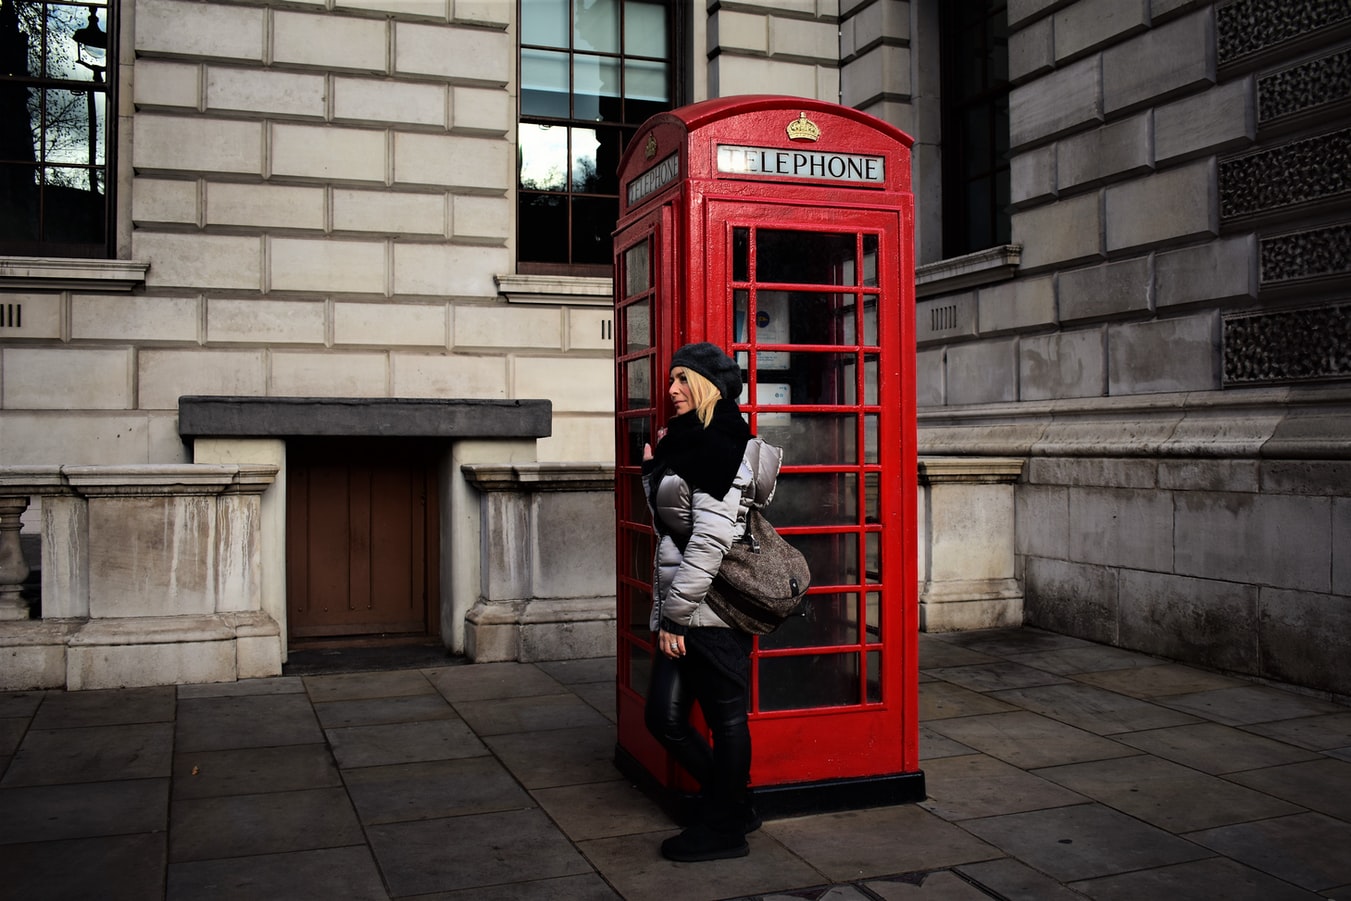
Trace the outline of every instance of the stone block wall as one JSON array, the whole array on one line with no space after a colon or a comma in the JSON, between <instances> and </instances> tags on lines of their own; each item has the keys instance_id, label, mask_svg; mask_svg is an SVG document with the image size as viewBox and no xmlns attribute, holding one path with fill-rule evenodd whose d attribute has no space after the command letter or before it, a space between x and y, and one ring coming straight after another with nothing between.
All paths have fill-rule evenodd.
<instances>
[{"instance_id":1,"label":"stone block wall","mask_svg":"<svg viewBox=\"0 0 1351 901\"><path fill-rule=\"evenodd\" d=\"M554 433L538 442L541 459L609 460L612 402L608 280L592 280L565 293L521 279L507 293L498 281L514 278L515 93L515 3L459 1L437 5L379 2L330 6L219 1L129 0L122 7L118 232L121 255L142 265L144 281L71 278L67 269L15 292L0 277L0 303L20 305L22 315L0 327L0 456L7 464L186 463L188 451L174 433L174 412L180 395L515 398L549 399L555 413ZM810 36L793 16L775 31L774 53L798 60Z\"/></svg>"}]
</instances>

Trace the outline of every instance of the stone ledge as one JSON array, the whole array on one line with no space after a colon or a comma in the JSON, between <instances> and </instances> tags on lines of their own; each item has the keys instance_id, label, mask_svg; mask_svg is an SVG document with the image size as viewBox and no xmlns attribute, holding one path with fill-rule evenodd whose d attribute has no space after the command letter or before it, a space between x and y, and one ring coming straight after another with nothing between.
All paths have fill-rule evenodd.
<instances>
[{"instance_id":1,"label":"stone ledge","mask_svg":"<svg viewBox=\"0 0 1351 901\"><path fill-rule=\"evenodd\" d=\"M526 464L465 464L460 467L470 482L483 491L575 491L614 490L614 465L604 464L559 462Z\"/></svg>"},{"instance_id":2,"label":"stone ledge","mask_svg":"<svg viewBox=\"0 0 1351 901\"><path fill-rule=\"evenodd\" d=\"M549 437L552 433L552 402L541 399L494 400L482 399L211 396L184 396L179 399L179 435L185 439L208 437L295 437L318 436L485 438L504 439Z\"/></svg>"},{"instance_id":3,"label":"stone ledge","mask_svg":"<svg viewBox=\"0 0 1351 901\"><path fill-rule=\"evenodd\" d=\"M83 290L102 292L129 292L144 283L150 263L125 260L0 257L0 285L6 289Z\"/></svg>"}]
</instances>

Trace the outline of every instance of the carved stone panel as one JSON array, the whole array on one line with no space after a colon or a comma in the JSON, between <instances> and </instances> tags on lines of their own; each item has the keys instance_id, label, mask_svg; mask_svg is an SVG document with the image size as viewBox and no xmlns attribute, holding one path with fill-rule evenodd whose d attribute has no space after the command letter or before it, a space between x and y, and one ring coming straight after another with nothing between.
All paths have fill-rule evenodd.
<instances>
[{"instance_id":1,"label":"carved stone panel","mask_svg":"<svg viewBox=\"0 0 1351 901\"><path fill-rule=\"evenodd\" d=\"M1351 377L1351 302L1323 307L1286 310L1226 317L1223 326L1223 350L1224 384L1230 387L1262 383L1293 382Z\"/></svg>"}]
</instances>

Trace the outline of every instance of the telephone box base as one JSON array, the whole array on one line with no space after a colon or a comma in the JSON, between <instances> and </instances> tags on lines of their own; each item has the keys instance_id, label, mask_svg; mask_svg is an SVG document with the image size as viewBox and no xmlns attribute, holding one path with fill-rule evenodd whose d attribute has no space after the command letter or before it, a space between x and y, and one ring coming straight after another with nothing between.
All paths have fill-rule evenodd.
<instances>
[{"instance_id":1,"label":"telephone box base","mask_svg":"<svg viewBox=\"0 0 1351 901\"><path fill-rule=\"evenodd\" d=\"M927 798L924 772L905 773L760 787L753 790L753 802L757 812L763 819L772 819L919 802ZM696 795L663 785L621 746L616 745L614 761L617 769L653 800L679 825L689 825L697 817L698 799Z\"/></svg>"}]
</instances>

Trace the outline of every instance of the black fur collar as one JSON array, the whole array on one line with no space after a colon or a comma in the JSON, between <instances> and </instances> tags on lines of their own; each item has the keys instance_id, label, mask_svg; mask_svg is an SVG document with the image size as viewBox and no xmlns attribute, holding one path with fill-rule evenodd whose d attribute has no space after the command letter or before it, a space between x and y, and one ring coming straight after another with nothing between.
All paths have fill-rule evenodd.
<instances>
[{"instance_id":1,"label":"black fur collar","mask_svg":"<svg viewBox=\"0 0 1351 901\"><path fill-rule=\"evenodd\" d=\"M693 487L717 498L724 497L732 485L744 455L751 433L736 404L723 398L716 404L710 425L705 429L693 410L669 420L666 434L657 445L649 472L662 468L668 468L684 479Z\"/></svg>"}]
</instances>

